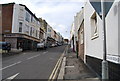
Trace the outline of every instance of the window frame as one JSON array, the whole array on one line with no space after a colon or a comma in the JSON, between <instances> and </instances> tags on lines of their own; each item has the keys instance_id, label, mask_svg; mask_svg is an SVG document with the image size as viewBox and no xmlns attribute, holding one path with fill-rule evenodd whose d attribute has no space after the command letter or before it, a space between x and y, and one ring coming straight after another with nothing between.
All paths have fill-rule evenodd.
<instances>
[{"instance_id":1,"label":"window frame","mask_svg":"<svg viewBox=\"0 0 120 81\"><path fill-rule=\"evenodd\" d=\"M29 13L27 11L26 13L25 20L28 22L30 22L30 17L31 17Z\"/></svg>"},{"instance_id":2,"label":"window frame","mask_svg":"<svg viewBox=\"0 0 120 81\"><path fill-rule=\"evenodd\" d=\"M91 23L91 40L93 40L99 37L98 32L98 17L96 12L94 12L91 17L90 19Z\"/></svg>"},{"instance_id":3,"label":"window frame","mask_svg":"<svg viewBox=\"0 0 120 81\"><path fill-rule=\"evenodd\" d=\"M84 31L85 30L81 29L80 34L80 44L83 44L84 42Z\"/></svg>"},{"instance_id":4,"label":"window frame","mask_svg":"<svg viewBox=\"0 0 120 81\"><path fill-rule=\"evenodd\" d=\"M22 29L23 23L22 22L19 22L19 33L22 33ZM21 23L21 26L20 24ZM21 30L21 31L20 32L20 30Z\"/></svg>"}]
</instances>

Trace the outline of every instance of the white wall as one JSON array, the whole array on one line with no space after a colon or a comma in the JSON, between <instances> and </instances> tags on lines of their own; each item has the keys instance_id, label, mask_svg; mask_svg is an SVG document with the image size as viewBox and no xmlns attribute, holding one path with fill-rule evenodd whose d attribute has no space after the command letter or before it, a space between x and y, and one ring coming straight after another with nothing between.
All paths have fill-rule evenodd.
<instances>
[{"instance_id":1,"label":"white wall","mask_svg":"<svg viewBox=\"0 0 120 81\"><path fill-rule=\"evenodd\" d=\"M120 16L120 6L118 9L118 2L115 2L112 6L106 18L106 26L107 42L107 60L108 60L115 63L120 63L120 57L118 51L119 48L118 47L119 44L117 43L119 42L118 39L119 41L118 36L119 36L118 33L118 28L120 25L119 21L120 19L119 14ZM98 15L96 16L98 16L97 23L98 21L97 27L98 25L98 35L99 37L93 40L91 40L91 27L90 18L91 16L94 12L94 10L90 3L88 3L90 2L86 3L85 8L85 12L84 10L85 16L84 14L85 24L85 33L84 31L85 39L85 55L91 56L96 58L103 59L103 32L102 34L103 30L102 21Z\"/></svg>"},{"instance_id":2,"label":"white wall","mask_svg":"<svg viewBox=\"0 0 120 81\"><path fill-rule=\"evenodd\" d=\"M120 21L119 22L120 16L119 18L120 14L120 11L117 10L120 10L120 5L119 7L118 2L114 2L114 3L111 8L106 18L106 23L107 37L107 54L108 52L107 58L109 61L117 63L120 63L120 58L118 50L119 49L118 47L119 43L118 45L119 40L118 42L119 39L118 38L119 35L118 32L119 32L118 28L120 25L119 23Z\"/></svg>"},{"instance_id":3,"label":"white wall","mask_svg":"<svg viewBox=\"0 0 120 81\"><path fill-rule=\"evenodd\" d=\"M74 21L71 26L70 38L71 42L71 48L73 48L73 42L72 38L75 34L75 21Z\"/></svg>"},{"instance_id":4,"label":"white wall","mask_svg":"<svg viewBox=\"0 0 120 81\"><path fill-rule=\"evenodd\" d=\"M102 22L99 16L97 15L98 20L97 18L98 24L97 23L98 29L98 33L99 37L93 40L90 38L92 38L91 35L91 24L90 19L92 18L90 18L95 11L89 2L87 3L86 4L84 8L84 23L85 21L84 26L84 37L85 35L84 40L85 40L84 44L85 42L85 47L84 52L85 50L85 55L91 56L97 58L102 59L103 57L103 43L102 36L103 38L102 33Z\"/></svg>"},{"instance_id":5,"label":"white wall","mask_svg":"<svg viewBox=\"0 0 120 81\"><path fill-rule=\"evenodd\" d=\"M18 33L19 26L18 25L18 19L19 9L19 5L18 4L14 4L13 13L12 28L12 33Z\"/></svg>"},{"instance_id":6,"label":"white wall","mask_svg":"<svg viewBox=\"0 0 120 81\"><path fill-rule=\"evenodd\" d=\"M73 36L75 31L73 30L75 30L74 25L74 21L71 26L70 37L71 40Z\"/></svg>"},{"instance_id":7,"label":"white wall","mask_svg":"<svg viewBox=\"0 0 120 81\"><path fill-rule=\"evenodd\" d=\"M49 24L47 24L47 37L51 37L51 32L48 30L51 30L52 32L52 30Z\"/></svg>"},{"instance_id":8,"label":"white wall","mask_svg":"<svg viewBox=\"0 0 120 81\"><path fill-rule=\"evenodd\" d=\"M39 24L37 20L35 20L34 16L33 18L34 22L28 22L25 20L26 14L26 12L28 12L30 15L30 19L31 21L31 17L32 15L27 11L25 9L25 7L18 4L15 4L14 6L13 15L12 28L12 33L20 33L25 34L30 36L30 30L31 26L33 30L34 28L34 33L32 33L32 37L38 38L39 40L39 36L40 26L41 25L39 21ZM19 32L19 22L22 22L23 23L22 28L22 32ZM36 29L38 34L36 37ZM25 32L28 31L29 33ZM28 25L29 28L27 28Z\"/></svg>"}]
</instances>

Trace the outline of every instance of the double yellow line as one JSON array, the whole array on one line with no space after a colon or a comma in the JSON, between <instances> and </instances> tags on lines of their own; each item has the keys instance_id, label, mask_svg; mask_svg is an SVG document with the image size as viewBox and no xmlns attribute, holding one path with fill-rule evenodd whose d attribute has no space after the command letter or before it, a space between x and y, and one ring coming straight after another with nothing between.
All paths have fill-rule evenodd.
<instances>
[{"instance_id":1,"label":"double yellow line","mask_svg":"<svg viewBox=\"0 0 120 81\"><path fill-rule=\"evenodd\" d=\"M49 81L54 81L57 77L59 69L61 65L61 63L63 59L64 54L67 47L66 47L63 53L60 57L55 66L48 80Z\"/></svg>"}]
</instances>

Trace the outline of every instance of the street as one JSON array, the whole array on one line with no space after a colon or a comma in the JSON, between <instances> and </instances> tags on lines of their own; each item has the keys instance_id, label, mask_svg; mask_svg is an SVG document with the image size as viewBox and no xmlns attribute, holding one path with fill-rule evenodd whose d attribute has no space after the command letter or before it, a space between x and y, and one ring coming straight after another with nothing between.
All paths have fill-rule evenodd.
<instances>
[{"instance_id":1,"label":"street","mask_svg":"<svg viewBox=\"0 0 120 81\"><path fill-rule=\"evenodd\" d=\"M0 61L0 81L16 81L20 80L24 81L29 80L33 81L40 80L56 81L61 80L70 80L93 81L98 81L111 80L120 81L120 51L119 47L120 43L120 37L119 33L120 23L119 24L120 16L120 0L56 0L33 0L35 1L29 0L1 0L0 3Z\"/></svg>"},{"instance_id":2,"label":"street","mask_svg":"<svg viewBox=\"0 0 120 81\"><path fill-rule=\"evenodd\" d=\"M14 76L14 79L49 79L50 76L58 60L64 51L66 46L64 45L65 46L61 46L49 48L45 50L35 51L31 51L23 52L18 54L8 55L3 55L2 62L2 77L3 81L5 79L11 79L10 77Z\"/></svg>"}]
</instances>

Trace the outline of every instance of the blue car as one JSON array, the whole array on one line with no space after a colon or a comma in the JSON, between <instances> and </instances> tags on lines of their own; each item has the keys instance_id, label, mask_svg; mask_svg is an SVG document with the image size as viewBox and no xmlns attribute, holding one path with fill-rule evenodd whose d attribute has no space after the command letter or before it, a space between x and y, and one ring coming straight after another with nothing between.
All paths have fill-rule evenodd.
<instances>
[{"instance_id":1,"label":"blue car","mask_svg":"<svg viewBox=\"0 0 120 81\"><path fill-rule=\"evenodd\" d=\"M0 49L5 50L7 50L9 52L11 49L11 44L7 42L0 42Z\"/></svg>"}]
</instances>

